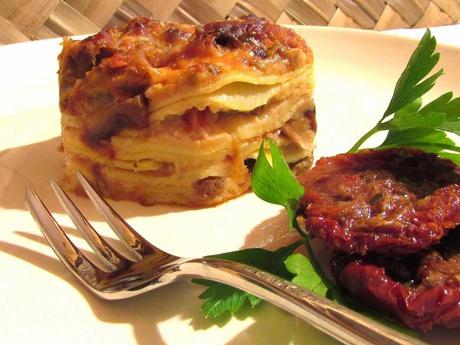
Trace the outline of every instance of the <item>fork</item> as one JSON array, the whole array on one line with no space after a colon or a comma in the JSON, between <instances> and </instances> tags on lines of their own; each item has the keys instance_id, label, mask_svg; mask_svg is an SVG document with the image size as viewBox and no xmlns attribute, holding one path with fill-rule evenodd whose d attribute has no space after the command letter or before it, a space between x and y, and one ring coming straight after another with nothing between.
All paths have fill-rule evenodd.
<instances>
[{"instance_id":1,"label":"fork","mask_svg":"<svg viewBox=\"0 0 460 345\"><path fill-rule=\"evenodd\" d=\"M94 229L68 196L53 179L50 183L53 191L66 212L88 243L100 261L99 265L82 253L71 241L53 217L34 190L30 186L26 187L25 203L47 241L64 264L86 288L99 297L108 300L114 300L130 298L174 282L180 278L202 278L227 284L255 295L305 320L315 327L345 344L384 344L388 345L401 344L425 344L418 340L387 327L276 276L253 267L232 261L208 257L187 259L172 255L156 247L147 241L132 228L96 191L81 173L77 173L78 180L97 210L106 221L120 240L125 250L117 250L107 243Z\"/></svg>"}]
</instances>

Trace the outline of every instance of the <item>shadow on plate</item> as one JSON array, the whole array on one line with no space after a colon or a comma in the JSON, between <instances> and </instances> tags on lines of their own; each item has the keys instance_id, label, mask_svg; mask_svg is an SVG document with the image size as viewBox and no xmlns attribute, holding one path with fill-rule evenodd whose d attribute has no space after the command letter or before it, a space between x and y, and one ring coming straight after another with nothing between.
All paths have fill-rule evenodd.
<instances>
[{"instance_id":1,"label":"shadow on plate","mask_svg":"<svg viewBox=\"0 0 460 345\"><path fill-rule=\"evenodd\" d=\"M204 289L188 281L182 281L164 288L130 299L122 301L104 301L94 296L83 287L71 274L58 259L16 244L0 241L0 251L16 257L52 274L57 278L62 279L81 294L91 308L96 318L103 322L118 324L130 324L137 344L144 345L155 343L160 345L168 343L162 336L161 323L176 318L184 321L196 331L226 327L230 319L224 318L216 322L204 319L199 311L201 303L198 297ZM251 344L258 343L283 345L292 344L296 345L319 344L338 344L334 340L313 328L303 321L271 305L265 303L255 310L246 309L235 318L241 320L248 316L253 320L247 328L237 334L230 340L220 342L227 345ZM440 344L442 339L442 345L457 344L460 334L458 330L443 330L432 331L421 338L431 344ZM262 223L253 230L252 235L248 235L246 244L251 244L265 227L274 228L269 224L284 224L284 214L280 214ZM32 241L48 246L46 240L40 235L32 234L26 231L14 230L15 234ZM64 228L70 236L82 238L80 233L74 229ZM86 255L91 256L88 252L83 250ZM279 232L275 232L274 236L278 236Z\"/></svg>"},{"instance_id":2,"label":"shadow on plate","mask_svg":"<svg viewBox=\"0 0 460 345\"><path fill-rule=\"evenodd\" d=\"M31 264L63 280L78 292L86 301L97 319L103 322L117 324L130 324L137 344L142 345L152 344L167 345L167 339L162 338L161 324L166 321L175 318L185 321L196 331L225 327L229 320L225 318L216 323L206 319L199 313L201 302L198 298L199 294L203 291L202 287L185 280L134 298L120 301L104 301L94 296L80 284L58 259L18 245L0 241L0 251L6 253ZM249 316L253 321L248 327L226 342L220 339L211 343L232 345L249 344L305 345L310 344L338 344L334 340L313 328L306 323L279 309L268 304L264 305L256 310L251 310ZM14 230L17 235L47 246L46 240L40 235L36 235L25 231ZM76 230L65 228L71 236L82 237ZM249 315L247 310L237 318L241 319ZM201 331L197 336L202 337ZM89 253L83 250L85 254Z\"/></svg>"},{"instance_id":3,"label":"shadow on plate","mask_svg":"<svg viewBox=\"0 0 460 345\"><path fill-rule=\"evenodd\" d=\"M63 212L49 185L49 180L52 178L59 182L62 178L63 162L63 154L59 152L60 136L44 141L8 149L0 152L0 208L25 210L24 199L24 192L25 186L30 185L34 188L52 213L63 213ZM169 213L184 211L188 208L178 206L160 205L146 207L132 202L110 200L111 205L125 218L138 217L147 217ZM89 220L101 220L88 199L72 195L72 197Z\"/></svg>"},{"instance_id":4,"label":"shadow on plate","mask_svg":"<svg viewBox=\"0 0 460 345\"><path fill-rule=\"evenodd\" d=\"M285 211L281 210L278 214L261 222L261 223L256 226L246 235L243 247L247 248L258 247L263 247L269 250L274 250L278 248L292 243L300 239L300 238L296 231L288 231L288 219Z\"/></svg>"}]
</instances>

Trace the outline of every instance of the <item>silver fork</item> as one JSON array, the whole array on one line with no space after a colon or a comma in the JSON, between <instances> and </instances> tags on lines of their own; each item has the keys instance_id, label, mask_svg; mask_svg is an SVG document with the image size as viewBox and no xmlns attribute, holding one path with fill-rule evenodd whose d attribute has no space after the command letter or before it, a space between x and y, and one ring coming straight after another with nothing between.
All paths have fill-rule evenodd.
<instances>
[{"instance_id":1,"label":"silver fork","mask_svg":"<svg viewBox=\"0 0 460 345\"><path fill-rule=\"evenodd\" d=\"M253 294L305 320L315 327L346 344L425 344L420 341L389 328L278 277L250 266L231 261L207 257L190 259L181 258L165 252L149 243L124 221L99 195L82 174L78 173L77 177L85 191L97 210L107 222L122 242L127 252L123 253L114 249L95 231L68 196L53 179L51 183L52 189L67 213L105 267L102 269L84 255L70 240L31 187L26 187L26 205L52 248L66 266L86 288L96 295L104 299L113 300L129 298L171 283L180 278L197 277L224 283Z\"/></svg>"}]
</instances>

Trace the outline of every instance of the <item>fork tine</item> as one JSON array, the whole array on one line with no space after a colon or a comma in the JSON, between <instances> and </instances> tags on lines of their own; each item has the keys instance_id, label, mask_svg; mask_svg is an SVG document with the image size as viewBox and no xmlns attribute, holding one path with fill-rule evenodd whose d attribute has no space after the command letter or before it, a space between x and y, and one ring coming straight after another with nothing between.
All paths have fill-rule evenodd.
<instances>
[{"instance_id":1,"label":"fork tine","mask_svg":"<svg viewBox=\"0 0 460 345\"><path fill-rule=\"evenodd\" d=\"M104 273L95 265L73 244L45 206L41 200L31 187L27 185L25 201L26 205L39 227L45 237L56 254L64 263L70 271L86 285L93 289L97 282L97 277Z\"/></svg>"},{"instance_id":2,"label":"fork tine","mask_svg":"<svg viewBox=\"0 0 460 345\"><path fill-rule=\"evenodd\" d=\"M123 258L110 247L107 243L95 230L75 205L66 193L62 189L55 180L51 180L50 183L53 190L56 196L76 227L82 234L95 253L108 269L114 271L123 266L125 262Z\"/></svg>"},{"instance_id":3,"label":"fork tine","mask_svg":"<svg viewBox=\"0 0 460 345\"><path fill-rule=\"evenodd\" d=\"M137 261L142 259L146 255L156 252L164 252L153 246L140 235L128 224L122 219L119 215L95 190L84 176L84 175L77 171L77 177L86 193L95 206L97 210L104 218L112 229Z\"/></svg>"}]
</instances>

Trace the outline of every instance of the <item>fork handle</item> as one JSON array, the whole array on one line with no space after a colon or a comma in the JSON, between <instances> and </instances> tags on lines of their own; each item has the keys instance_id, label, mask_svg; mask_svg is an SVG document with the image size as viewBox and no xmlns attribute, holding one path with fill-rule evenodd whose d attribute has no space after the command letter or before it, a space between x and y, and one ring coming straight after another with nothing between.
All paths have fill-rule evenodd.
<instances>
[{"instance_id":1,"label":"fork handle","mask_svg":"<svg viewBox=\"0 0 460 345\"><path fill-rule=\"evenodd\" d=\"M175 276L198 277L227 284L255 295L305 320L318 329L344 343L352 345L362 344L369 345L381 344L390 345L421 345L426 343L396 331L347 308L332 302L279 277L253 267L227 260L208 258L195 259L178 264L174 273Z\"/></svg>"}]
</instances>

